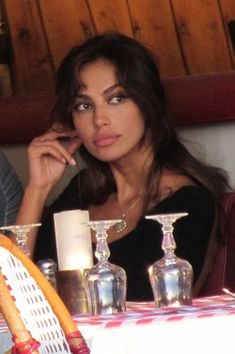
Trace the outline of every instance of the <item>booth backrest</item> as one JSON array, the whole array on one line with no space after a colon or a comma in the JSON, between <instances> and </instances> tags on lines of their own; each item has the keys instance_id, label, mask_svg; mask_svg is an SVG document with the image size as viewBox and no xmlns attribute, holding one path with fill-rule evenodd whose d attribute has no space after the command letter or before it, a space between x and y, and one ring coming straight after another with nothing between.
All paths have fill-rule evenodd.
<instances>
[{"instance_id":1,"label":"booth backrest","mask_svg":"<svg viewBox=\"0 0 235 354\"><path fill-rule=\"evenodd\" d=\"M235 292L235 193L229 193L225 195L224 202L224 210L225 214L221 221L222 232L224 236L226 248L226 265L225 270L224 287L231 289L229 290Z\"/></svg>"},{"instance_id":2,"label":"booth backrest","mask_svg":"<svg viewBox=\"0 0 235 354\"><path fill-rule=\"evenodd\" d=\"M230 291L235 292L235 192L231 192L224 194L222 202L222 209L219 213L219 222L220 226L219 243L214 265L208 278L205 285L201 291L200 296L206 296L223 293L223 288L228 288Z\"/></svg>"},{"instance_id":3,"label":"booth backrest","mask_svg":"<svg viewBox=\"0 0 235 354\"><path fill-rule=\"evenodd\" d=\"M220 122L235 120L235 72L220 73L172 78L163 80L163 84L166 90L173 118L176 125L183 125L202 124ZM20 95L0 98L0 114L1 118L0 141L0 145L5 144L26 143L32 140L32 138L44 132L48 127L48 117L56 98L52 92L42 92L37 94L25 95Z\"/></svg>"}]
</instances>

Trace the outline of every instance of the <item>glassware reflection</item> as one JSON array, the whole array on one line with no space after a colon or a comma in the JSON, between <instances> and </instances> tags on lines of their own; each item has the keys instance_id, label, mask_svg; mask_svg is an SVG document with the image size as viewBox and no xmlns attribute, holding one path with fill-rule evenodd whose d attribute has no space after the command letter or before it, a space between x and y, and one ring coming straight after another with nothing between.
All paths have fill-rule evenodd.
<instances>
[{"instance_id":1,"label":"glassware reflection","mask_svg":"<svg viewBox=\"0 0 235 354\"><path fill-rule=\"evenodd\" d=\"M23 252L25 255L30 256L30 252L27 243L28 236L27 238L27 233L32 230L32 228L41 226L41 223L34 223L36 224L17 225L13 225L0 227L0 230L5 230L10 231L16 235L16 240L19 247Z\"/></svg>"},{"instance_id":2,"label":"glassware reflection","mask_svg":"<svg viewBox=\"0 0 235 354\"><path fill-rule=\"evenodd\" d=\"M42 273L49 282L55 289L57 288L56 283L56 279L57 263L52 259L43 259L39 261L38 260L37 265L38 267Z\"/></svg>"},{"instance_id":3,"label":"glassware reflection","mask_svg":"<svg viewBox=\"0 0 235 354\"><path fill-rule=\"evenodd\" d=\"M109 262L108 260L110 253L107 241L107 230L112 226L121 221L122 220L104 220L100 221L92 221L88 223L88 226L95 231L97 243L96 248L95 255L99 262L95 266L88 270L85 276L85 281L88 298L90 312L92 315L107 314L113 314L113 313L125 311L126 307L126 273L122 268Z\"/></svg>"},{"instance_id":4,"label":"glassware reflection","mask_svg":"<svg viewBox=\"0 0 235 354\"><path fill-rule=\"evenodd\" d=\"M164 256L153 264L149 269L149 277L153 292L155 303L157 307L170 306L191 305L192 301L192 288L193 272L192 267L188 261L178 258L175 254L176 245L173 234L173 223L180 218L189 215L186 213L176 213L172 214L159 214L146 216L146 219L151 219L159 222L162 226L163 235L162 248L164 252Z\"/></svg>"}]
</instances>

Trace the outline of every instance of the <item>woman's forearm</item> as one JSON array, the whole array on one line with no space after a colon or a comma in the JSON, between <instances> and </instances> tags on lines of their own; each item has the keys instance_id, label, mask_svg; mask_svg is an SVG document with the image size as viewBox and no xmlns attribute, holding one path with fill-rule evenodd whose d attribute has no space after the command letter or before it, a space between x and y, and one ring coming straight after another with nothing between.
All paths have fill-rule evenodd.
<instances>
[{"instance_id":1,"label":"woman's forearm","mask_svg":"<svg viewBox=\"0 0 235 354\"><path fill-rule=\"evenodd\" d=\"M15 223L19 225L36 223L40 222L45 203L47 197L49 193L49 189L44 189L44 190L36 188L29 186L25 187L25 191L19 212ZM27 244L32 258L33 254L37 238L38 228L34 228L27 234L28 238Z\"/></svg>"}]
</instances>

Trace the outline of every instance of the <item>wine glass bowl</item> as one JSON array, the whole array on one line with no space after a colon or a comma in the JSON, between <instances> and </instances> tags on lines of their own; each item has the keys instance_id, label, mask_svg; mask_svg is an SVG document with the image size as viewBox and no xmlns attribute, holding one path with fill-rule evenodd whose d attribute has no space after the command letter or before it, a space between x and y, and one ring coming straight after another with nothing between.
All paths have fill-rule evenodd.
<instances>
[{"instance_id":1,"label":"wine glass bowl","mask_svg":"<svg viewBox=\"0 0 235 354\"><path fill-rule=\"evenodd\" d=\"M126 288L126 278L124 270L120 267L118 267L108 262L102 265L98 263L90 270L88 270L85 276L85 280L89 293L88 299L89 307L89 311L92 315L107 314L113 314L118 312L122 312L126 310L125 303L125 292L122 290Z\"/></svg>"},{"instance_id":2,"label":"wine glass bowl","mask_svg":"<svg viewBox=\"0 0 235 354\"><path fill-rule=\"evenodd\" d=\"M126 273L122 268L109 262L108 260L110 253L107 241L107 230L112 226L121 221L122 220L103 220L99 221L89 221L88 226L95 231L97 243L96 248L95 255L98 261L93 267L86 272L85 277L85 281L88 298L89 307L91 315L108 314L113 314L113 313L125 311L126 307Z\"/></svg>"},{"instance_id":3,"label":"wine glass bowl","mask_svg":"<svg viewBox=\"0 0 235 354\"><path fill-rule=\"evenodd\" d=\"M146 219L151 219L159 222L162 226L163 235L162 248L164 252L164 256L153 264L149 269L149 276L155 303L157 307L168 306L172 306L191 305L192 301L192 288L193 272L192 267L189 262L176 256L175 251L176 246L173 234L173 223L180 218L189 215L186 213L175 213L171 214L159 214L146 216Z\"/></svg>"}]
</instances>

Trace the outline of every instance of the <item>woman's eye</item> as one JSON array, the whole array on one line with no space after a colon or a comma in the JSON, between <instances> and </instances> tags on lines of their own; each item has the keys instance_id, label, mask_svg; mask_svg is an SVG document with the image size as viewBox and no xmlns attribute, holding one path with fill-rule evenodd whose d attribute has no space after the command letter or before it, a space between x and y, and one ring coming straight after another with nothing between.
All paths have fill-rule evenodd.
<instances>
[{"instance_id":1,"label":"woman's eye","mask_svg":"<svg viewBox=\"0 0 235 354\"><path fill-rule=\"evenodd\" d=\"M128 97L124 95L118 95L116 96L115 96L110 99L110 103L115 104L119 103L123 101Z\"/></svg>"},{"instance_id":2,"label":"woman's eye","mask_svg":"<svg viewBox=\"0 0 235 354\"><path fill-rule=\"evenodd\" d=\"M81 104L76 104L75 106L75 110L78 111L85 111L91 109L91 105L88 103L79 103Z\"/></svg>"}]
</instances>

